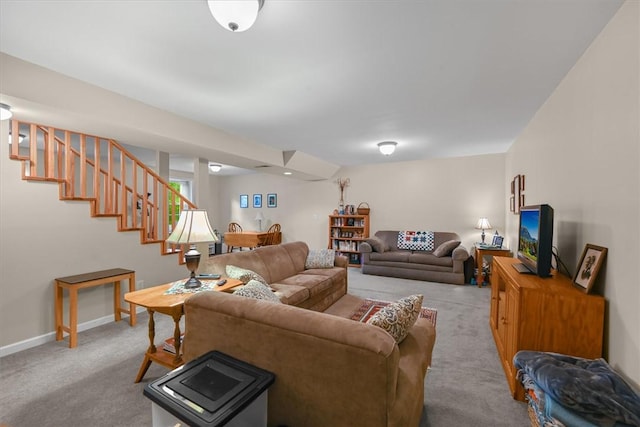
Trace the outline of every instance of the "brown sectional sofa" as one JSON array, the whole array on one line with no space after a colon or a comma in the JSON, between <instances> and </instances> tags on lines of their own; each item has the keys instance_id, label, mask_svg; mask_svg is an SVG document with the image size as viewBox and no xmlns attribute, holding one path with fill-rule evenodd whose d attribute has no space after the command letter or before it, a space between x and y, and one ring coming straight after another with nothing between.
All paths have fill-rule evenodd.
<instances>
[{"instance_id":1,"label":"brown sectional sofa","mask_svg":"<svg viewBox=\"0 0 640 427\"><path fill-rule=\"evenodd\" d=\"M375 236L384 242L387 250L381 251L375 251L371 244L363 241L360 245L360 251L362 255L362 273L376 275L429 281L456 284L465 284L465 263L470 257L468 250L463 246L457 246L449 256L436 257L431 251L421 251L398 249L397 242L399 231L376 231ZM438 248L442 243L452 240L460 240L459 234L451 232L434 232L434 248Z\"/></svg>"},{"instance_id":2,"label":"brown sectional sofa","mask_svg":"<svg viewBox=\"0 0 640 427\"><path fill-rule=\"evenodd\" d=\"M276 374L275 382L268 391L268 426L280 425L313 427L366 425L371 426L418 426L424 404L424 381L435 341L435 327L420 317L400 345L386 332L378 327L349 319L364 300L346 293L346 259L335 257L340 268L304 270L307 244L295 242L212 257L205 264L206 271L223 274L226 263L253 270L262 275L290 304L282 304L218 292L200 292L185 301L185 320L184 359L190 361L212 350L218 350ZM337 287L327 287L322 277L329 278L338 283ZM309 298L298 301L298 292L306 293Z\"/></svg>"}]
</instances>

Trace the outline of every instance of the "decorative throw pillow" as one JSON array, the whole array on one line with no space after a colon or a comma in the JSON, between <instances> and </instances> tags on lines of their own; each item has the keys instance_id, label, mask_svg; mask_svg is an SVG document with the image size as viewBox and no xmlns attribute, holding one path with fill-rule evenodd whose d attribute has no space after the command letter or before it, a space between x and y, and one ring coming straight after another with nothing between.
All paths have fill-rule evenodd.
<instances>
[{"instance_id":1,"label":"decorative throw pillow","mask_svg":"<svg viewBox=\"0 0 640 427\"><path fill-rule=\"evenodd\" d=\"M382 253L390 249L386 243L383 240L376 236L369 237L371 238L366 239L366 241L372 248L375 252L376 252Z\"/></svg>"},{"instance_id":2,"label":"decorative throw pillow","mask_svg":"<svg viewBox=\"0 0 640 427\"><path fill-rule=\"evenodd\" d=\"M335 261L335 251L332 249L318 249L314 250L309 250L309 252L305 262L305 269L324 268L333 268Z\"/></svg>"},{"instance_id":3,"label":"decorative throw pillow","mask_svg":"<svg viewBox=\"0 0 640 427\"><path fill-rule=\"evenodd\" d=\"M414 324L420 313L423 299L423 295L411 295L411 296L403 298L382 308L369 319L366 323L380 327L390 334L398 343L402 342L406 337L410 329Z\"/></svg>"},{"instance_id":4,"label":"decorative throw pillow","mask_svg":"<svg viewBox=\"0 0 640 427\"><path fill-rule=\"evenodd\" d=\"M263 277L257 273L247 269L242 268L232 265L226 265L225 269L226 275L230 278L241 280L246 286L251 280L255 280L263 284L271 289L269 285Z\"/></svg>"},{"instance_id":5,"label":"decorative throw pillow","mask_svg":"<svg viewBox=\"0 0 640 427\"><path fill-rule=\"evenodd\" d=\"M399 231L398 236L397 245L398 249L418 250L427 251L434 251L434 233L431 231Z\"/></svg>"},{"instance_id":6,"label":"decorative throw pillow","mask_svg":"<svg viewBox=\"0 0 640 427\"><path fill-rule=\"evenodd\" d=\"M271 288L256 280L250 280L247 284L232 292L236 295L257 299L265 300L278 303L281 303L280 298L272 292Z\"/></svg>"},{"instance_id":7,"label":"decorative throw pillow","mask_svg":"<svg viewBox=\"0 0 640 427\"><path fill-rule=\"evenodd\" d=\"M459 246L461 242L457 240L451 240L444 242L436 248L434 252L433 253L434 256L439 257L449 256L455 248Z\"/></svg>"}]
</instances>

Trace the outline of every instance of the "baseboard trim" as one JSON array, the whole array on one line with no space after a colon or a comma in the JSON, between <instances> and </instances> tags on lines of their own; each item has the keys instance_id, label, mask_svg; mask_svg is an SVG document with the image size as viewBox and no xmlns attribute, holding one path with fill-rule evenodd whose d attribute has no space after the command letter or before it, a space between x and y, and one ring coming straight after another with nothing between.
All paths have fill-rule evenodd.
<instances>
[{"instance_id":1,"label":"baseboard trim","mask_svg":"<svg viewBox=\"0 0 640 427\"><path fill-rule=\"evenodd\" d=\"M55 341L55 331L15 343L0 347L0 358L50 342ZM79 333L114 321L114 316L113 314L92 320L79 324L77 329ZM136 313L141 313L147 310L143 307L137 307ZM122 319L128 319L129 315L127 314L123 314ZM68 335L65 335L65 339L68 339Z\"/></svg>"}]
</instances>

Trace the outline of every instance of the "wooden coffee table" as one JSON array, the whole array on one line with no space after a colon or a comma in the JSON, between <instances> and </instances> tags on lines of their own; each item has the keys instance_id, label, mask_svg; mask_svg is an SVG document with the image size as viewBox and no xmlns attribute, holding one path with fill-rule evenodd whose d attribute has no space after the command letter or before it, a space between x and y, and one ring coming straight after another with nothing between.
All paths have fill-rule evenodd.
<instances>
[{"instance_id":1,"label":"wooden coffee table","mask_svg":"<svg viewBox=\"0 0 640 427\"><path fill-rule=\"evenodd\" d=\"M184 301L195 293L186 293L166 295L165 292L171 288L175 283L183 282L187 279L127 293L123 296L126 302L147 308L149 315L149 340L150 344L146 352L135 381L137 383L141 381L153 361L170 369L174 369L184 364L180 352L180 344L181 332L179 323L184 311ZM175 355L155 346L155 325L154 316L155 312L171 316L174 321L174 331ZM239 280L227 278L227 283L207 290L220 291L229 291L243 283ZM214 284L218 280L206 280L200 279L203 284Z\"/></svg>"}]
</instances>

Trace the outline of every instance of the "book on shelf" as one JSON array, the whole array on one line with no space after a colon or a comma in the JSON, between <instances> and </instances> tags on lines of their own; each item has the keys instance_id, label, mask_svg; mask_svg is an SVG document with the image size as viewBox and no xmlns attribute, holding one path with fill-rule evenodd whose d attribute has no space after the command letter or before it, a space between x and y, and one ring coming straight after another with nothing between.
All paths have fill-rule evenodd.
<instances>
[{"instance_id":1,"label":"book on shelf","mask_svg":"<svg viewBox=\"0 0 640 427\"><path fill-rule=\"evenodd\" d=\"M175 345L175 341L174 337L170 337L163 341L163 350L172 354L176 354ZM180 339L180 345L182 342L185 334L181 334ZM181 349L181 354L182 352L182 347Z\"/></svg>"}]
</instances>

